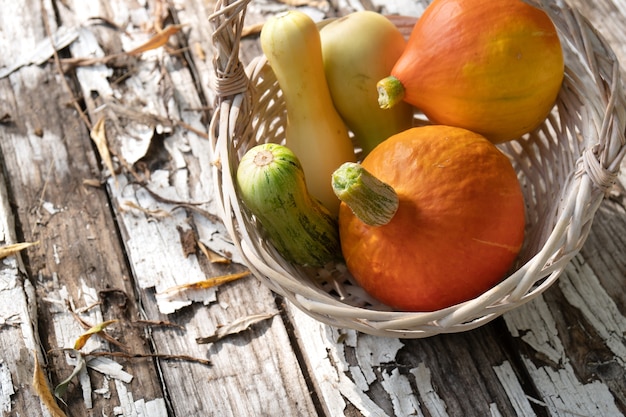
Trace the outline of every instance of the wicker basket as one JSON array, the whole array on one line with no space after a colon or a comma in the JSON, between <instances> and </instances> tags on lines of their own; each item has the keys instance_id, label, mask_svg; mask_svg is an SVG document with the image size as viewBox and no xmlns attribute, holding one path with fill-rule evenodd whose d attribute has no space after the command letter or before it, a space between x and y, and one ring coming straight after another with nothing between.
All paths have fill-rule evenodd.
<instances>
[{"instance_id":1,"label":"wicker basket","mask_svg":"<svg viewBox=\"0 0 626 417\"><path fill-rule=\"evenodd\" d=\"M330 270L308 270L288 264L267 242L254 220L243 207L237 195L234 178L238 162L247 149L261 142L281 142L284 132L285 110L276 81L263 56L257 57L246 68L239 59L239 47L246 9L250 0L221 0L211 18L214 34L217 103L211 125L211 143L215 163L214 174L222 220L250 269L259 280L311 316L332 326L355 329L368 334L405 338L418 338L473 329L534 298L554 283L572 257L578 253L588 235L594 215L608 189L614 184L626 147L624 135L626 116L626 106L616 58L606 43L580 14L561 1L533 0L527 1L548 13L556 25L564 47L566 64L565 80L553 112L540 128L518 140L501 145L501 150L509 156L519 175L527 206L527 228L525 244L511 273L498 285L474 299L439 311L420 313L394 311L369 298L341 264Z\"/></svg>"}]
</instances>

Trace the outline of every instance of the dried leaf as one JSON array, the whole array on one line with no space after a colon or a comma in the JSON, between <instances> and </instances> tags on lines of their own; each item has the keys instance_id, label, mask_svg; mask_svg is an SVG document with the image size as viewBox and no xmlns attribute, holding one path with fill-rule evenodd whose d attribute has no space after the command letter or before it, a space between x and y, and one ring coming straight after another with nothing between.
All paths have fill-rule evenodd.
<instances>
[{"instance_id":1,"label":"dried leaf","mask_svg":"<svg viewBox=\"0 0 626 417\"><path fill-rule=\"evenodd\" d=\"M91 336L104 330L108 326L113 323L117 322L119 320L108 320L92 327L86 332L79 336L75 342L74 349L78 350L82 349Z\"/></svg>"},{"instance_id":2,"label":"dried leaf","mask_svg":"<svg viewBox=\"0 0 626 417\"><path fill-rule=\"evenodd\" d=\"M250 271L244 271L244 272L214 277L205 280L187 284L184 284L168 288L162 293L157 295L161 295L165 294L170 295L180 293L185 291L202 289L206 289L236 280L250 275Z\"/></svg>"},{"instance_id":3,"label":"dried leaf","mask_svg":"<svg viewBox=\"0 0 626 417\"><path fill-rule=\"evenodd\" d=\"M0 68L0 80L23 66L34 64L39 65L44 63L54 55L55 51L60 50L71 44L79 37L80 31L80 27L72 27L60 26L58 30L49 37L45 38L40 41L32 48L24 49L24 54L20 57L15 57L10 61L14 63L7 67Z\"/></svg>"},{"instance_id":4,"label":"dried leaf","mask_svg":"<svg viewBox=\"0 0 626 417\"><path fill-rule=\"evenodd\" d=\"M177 33L182 29L182 25L170 25L158 33L143 44L126 53L129 55L138 55L149 50L155 49L162 46L166 44L171 36Z\"/></svg>"},{"instance_id":5,"label":"dried leaf","mask_svg":"<svg viewBox=\"0 0 626 417\"><path fill-rule=\"evenodd\" d=\"M155 19L154 26L159 30L163 29L163 22L168 18L169 14L169 8L167 4L167 0L157 0L154 6L154 12L153 14Z\"/></svg>"},{"instance_id":6,"label":"dried leaf","mask_svg":"<svg viewBox=\"0 0 626 417\"><path fill-rule=\"evenodd\" d=\"M71 374L66 379L62 381L55 387L54 392L55 397L63 402L62 397L66 392L70 382L75 377L85 368L86 362L82 354L78 351L74 351L74 356L75 354L77 360L76 365L73 370Z\"/></svg>"},{"instance_id":7,"label":"dried leaf","mask_svg":"<svg viewBox=\"0 0 626 417\"><path fill-rule=\"evenodd\" d=\"M34 368L32 385L35 392L47 409L52 417L67 417L65 413L61 410L49 389L46 377L41 367L36 352L34 355Z\"/></svg>"},{"instance_id":8,"label":"dried leaf","mask_svg":"<svg viewBox=\"0 0 626 417\"><path fill-rule=\"evenodd\" d=\"M195 42L193 45L193 50L200 60L203 61L206 59L206 55L201 43L199 42Z\"/></svg>"},{"instance_id":9,"label":"dried leaf","mask_svg":"<svg viewBox=\"0 0 626 417\"><path fill-rule=\"evenodd\" d=\"M101 183L98 179L83 179L82 184L86 186L98 188L100 188L102 184Z\"/></svg>"},{"instance_id":10,"label":"dried leaf","mask_svg":"<svg viewBox=\"0 0 626 417\"><path fill-rule=\"evenodd\" d=\"M62 69L64 73L66 73L77 67L82 67L98 65L102 65L106 64L113 59L118 58L122 54L116 54L99 57L73 57L60 59L60 63L62 64Z\"/></svg>"},{"instance_id":11,"label":"dried leaf","mask_svg":"<svg viewBox=\"0 0 626 417\"><path fill-rule=\"evenodd\" d=\"M96 123L93 127L90 133L90 137L96 145L101 158L103 162L115 180L116 185L117 187L117 179L115 176L115 172L113 164L109 150L105 127L105 120L102 116Z\"/></svg>"},{"instance_id":12,"label":"dried leaf","mask_svg":"<svg viewBox=\"0 0 626 417\"><path fill-rule=\"evenodd\" d=\"M172 216L170 212L160 209L148 209L141 206L133 201L127 200L123 202L123 205L136 210L140 211L146 215L150 217L157 218L164 218Z\"/></svg>"},{"instance_id":13,"label":"dried leaf","mask_svg":"<svg viewBox=\"0 0 626 417\"><path fill-rule=\"evenodd\" d=\"M259 314L247 316L234 321L227 325L218 327L215 333L210 336L196 338L196 343L203 344L213 343L227 336L239 333L246 330L251 326L257 323L273 317L276 313L270 314Z\"/></svg>"},{"instance_id":14,"label":"dried leaf","mask_svg":"<svg viewBox=\"0 0 626 417\"><path fill-rule=\"evenodd\" d=\"M80 316L74 309L69 300L66 300L66 304L70 312L76 320L82 327L86 329L90 329L94 326L83 319ZM109 335L105 333L98 335L111 344L118 347L124 351L128 348L114 338ZM101 304L99 302L93 304L93 306ZM88 309L91 307L85 307ZM83 342L83 346L86 341ZM81 310L85 310L84 308Z\"/></svg>"},{"instance_id":15,"label":"dried leaf","mask_svg":"<svg viewBox=\"0 0 626 417\"><path fill-rule=\"evenodd\" d=\"M323 5L325 2L321 0L278 0L282 3L286 4L286 5L295 7L302 6L306 6L317 7Z\"/></svg>"},{"instance_id":16,"label":"dried leaf","mask_svg":"<svg viewBox=\"0 0 626 417\"><path fill-rule=\"evenodd\" d=\"M230 264L231 260L227 258L220 255L212 250L208 248L200 241L198 241L198 246L203 254L206 256L210 263Z\"/></svg>"},{"instance_id":17,"label":"dried leaf","mask_svg":"<svg viewBox=\"0 0 626 417\"><path fill-rule=\"evenodd\" d=\"M260 22L252 25L248 25L243 27L242 32L242 37L246 37L254 35L260 34L261 31L264 24L264 22Z\"/></svg>"},{"instance_id":18,"label":"dried leaf","mask_svg":"<svg viewBox=\"0 0 626 417\"><path fill-rule=\"evenodd\" d=\"M12 244L6 246L0 247L0 259L3 259L9 256L11 256L22 250L38 244L40 243L38 241L34 242L27 242Z\"/></svg>"},{"instance_id":19,"label":"dried leaf","mask_svg":"<svg viewBox=\"0 0 626 417\"><path fill-rule=\"evenodd\" d=\"M187 355L156 354L129 353L119 352L92 352L88 355L98 357L105 356L120 357L129 359L136 358L154 358L172 360L179 360L193 362L198 363L209 366L211 365L211 361L202 358L198 358Z\"/></svg>"}]
</instances>

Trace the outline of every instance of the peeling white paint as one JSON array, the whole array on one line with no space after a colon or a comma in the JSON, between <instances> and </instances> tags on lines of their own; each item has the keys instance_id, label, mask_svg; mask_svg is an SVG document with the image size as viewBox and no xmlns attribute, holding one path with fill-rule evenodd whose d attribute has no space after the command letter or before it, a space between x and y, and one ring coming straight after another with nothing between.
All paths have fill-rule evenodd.
<instances>
[{"instance_id":1,"label":"peeling white paint","mask_svg":"<svg viewBox=\"0 0 626 417\"><path fill-rule=\"evenodd\" d=\"M508 328L512 336L519 337L536 351L544 355L555 364L557 364L566 359L563 345L559 339L555 321L543 297L539 296L521 307L506 314L505 319Z\"/></svg>"},{"instance_id":2,"label":"peeling white paint","mask_svg":"<svg viewBox=\"0 0 626 417\"><path fill-rule=\"evenodd\" d=\"M17 285L18 279L5 279L1 282L7 285L12 284L13 288L0 290L0 315L9 326L19 325L21 329L23 342L28 350L36 350L38 342L32 327L37 325L31 321L36 319L36 311L30 311L37 306L34 300L34 291L29 281L25 280L23 288ZM54 333L57 337L56 345L63 347L72 347L76 340L86 330L78 324L73 316L66 308L64 301L70 299L66 286L57 290L51 291L47 299L53 319ZM96 324L102 322L102 314L96 303L98 297L95 289L87 285L85 281L81 278L79 300L71 300L71 305L90 306L96 306L79 312L86 321ZM96 370L121 383L131 383L133 376L122 370L122 365L107 358L98 357L90 360L88 364L89 368ZM15 390L10 370L7 364L0 359L0 409L7 412L11 411L11 396L15 394ZM94 391L87 372L85 368L78 374L78 381L82 391L83 399L86 409L91 409L93 405L92 394L97 393L105 396L110 390L103 388ZM100 350L106 348L107 343L95 335L88 340L84 347L84 351ZM66 354L67 365L75 366L77 360ZM157 411L156 403L146 402L144 408L151 412L151 407ZM142 414L146 416L160 416L155 414Z\"/></svg>"},{"instance_id":3,"label":"peeling white paint","mask_svg":"<svg viewBox=\"0 0 626 417\"><path fill-rule=\"evenodd\" d=\"M537 368L530 359L523 357L525 364L542 395L543 401L548 409L550 415L554 417L569 417L573 416L594 417L619 417L623 415L617 407L613 397L607 386L598 381L595 381L585 384L578 381L576 374L569 363L556 370L546 366Z\"/></svg>"},{"instance_id":4,"label":"peeling white paint","mask_svg":"<svg viewBox=\"0 0 626 417\"><path fill-rule=\"evenodd\" d=\"M379 366L383 364L392 363L396 361L396 357L398 352L404 345L398 338L384 338L363 334L359 334L358 340L356 345L359 362L365 365L375 366Z\"/></svg>"},{"instance_id":5,"label":"peeling white paint","mask_svg":"<svg viewBox=\"0 0 626 417\"><path fill-rule=\"evenodd\" d=\"M539 296L524 306L508 313L504 317L510 332L514 336L520 337L540 354L553 361L553 366L541 366L537 368L531 359L523 357L527 369L542 399L552 416L606 416L615 417L622 416L608 387L600 381L580 381L567 357L557 331L554 318L543 297ZM587 297L580 295L586 293L595 280L591 274L578 277L571 265L567 267L568 277L562 277L559 284L569 301L583 311L589 321L595 324L606 339L610 339L609 329L622 329L622 316L612 309L610 299L604 299L605 305L588 306L584 299L596 300L596 295ZM601 315L606 308L606 323L601 323L590 313ZM621 343L612 343L612 350L621 353ZM603 292L597 287L592 290ZM504 373L498 373L499 377Z\"/></svg>"},{"instance_id":6,"label":"peeling white paint","mask_svg":"<svg viewBox=\"0 0 626 417\"><path fill-rule=\"evenodd\" d=\"M372 0L372 4L377 8L381 8L383 14L398 14L408 16L413 16L417 17L421 15L425 9L423 2L412 0Z\"/></svg>"},{"instance_id":7,"label":"peeling white paint","mask_svg":"<svg viewBox=\"0 0 626 417\"><path fill-rule=\"evenodd\" d=\"M444 402L439 396L432 385L431 375L431 371L424 363L420 363L417 368L410 369L410 373L414 375L419 394L425 406L433 417L448 417L446 404Z\"/></svg>"},{"instance_id":8,"label":"peeling white paint","mask_svg":"<svg viewBox=\"0 0 626 417\"><path fill-rule=\"evenodd\" d=\"M145 401L144 399L136 400L135 405L137 412L137 417L167 417L167 411L164 398L158 398L150 401Z\"/></svg>"},{"instance_id":9,"label":"peeling white paint","mask_svg":"<svg viewBox=\"0 0 626 417\"><path fill-rule=\"evenodd\" d=\"M18 277L15 270L16 263L13 257L4 258L2 268L0 268L0 317L5 323L16 320L15 316L20 313L16 308L15 304L11 300L16 290L20 291Z\"/></svg>"},{"instance_id":10,"label":"peeling white paint","mask_svg":"<svg viewBox=\"0 0 626 417\"><path fill-rule=\"evenodd\" d=\"M383 364L395 362L397 352L405 345L399 339L391 338L382 339L374 336L359 333L356 345L356 352L358 363L361 368L369 385L377 379L374 369Z\"/></svg>"},{"instance_id":11,"label":"peeling white paint","mask_svg":"<svg viewBox=\"0 0 626 417\"><path fill-rule=\"evenodd\" d=\"M369 389L369 383L366 379L362 370L360 366L350 366L349 369L352 379L357 387L365 393Z\"/></svg>"},{"instance_id":12,"label":"peeling white paint","mask_svg":"<svg viewBox=\"0 0 626 417\"><path fill-rule=\"evenodd\" d=\"M565 272L568 279L559 279L559 286L569 303L579 309L586 319L590 323L605 342L607 347L611 350L623 368L626 364L626 346L624 336L626 332L626 318L621 313L614 300L607 294L593 270L577 255L567 267ZM578 269L581 273L573 273L574 269Z\"/></svg>"},{"instance_id":13,"label":"peeling white paint","mask_svg":"<svg viewBox=\"0 0 626 417\"><path fill-rule=\"evenodd\" d=\"M52 36L42 39L32 48L22 48L20 56L14 57L6 67L0 67L0 78L4 78L21 67L32 64L39 65L50 59L56 50L59 50L71 44L78 36L78 28L74 27L60 26Z\"/></svg>"},{"instance_id":14,"label":"peeling white paint","mask_svg":"<svg viewBox=\"0 0 626 417\"><path fill-rule=\"evenodd\" d=\"M134 164L146 155L149 148L155 132L154 127L141 123L133 122L129 122L125 127L124 135L126 140L120 140L120 152L123 158L130 164Z\"/></svg>"},{"instance_id":15,"label":"peeling white paint","mask_svg":"<svg viewBox=\"0 0 626 417\"><path fill-rule=\"evenodd\" d=\"M36 302L34 296L34 289L28 280L22 281L18 278L17 272L13 269L13 279L2 280L8 286L0 290L0 332L3 326L19 326L21 334L21 338L25 348L29 350L39 352L38 334L35 332L37 328ZM7 262L10 258L5 259Z\"/></svg>"},{"instance_id":16,"label":"peeling white paint","mask_svg":"<svg viewBox=\"0 0 626 417\"><path fill-rule=\"evenodd\" d=\"M490 407L490 413L491 417L502 417L502 415L499 410L496 403L491 403L489 409Z\"/></svg>"},{"instance_id":17,"label":"peeling white paint","mask_svg":"<svg viewBox=\"0 0 626 417\"><path fill-rule=\"evenodd\" d=\"M518 417L532 417L536 415L511 365L507 360L499 366L492 367L514 408Z\"/></svg>"},{"instance_id":18,"label":"peeling white paint","mask_svg":"<svg viewBox=\"0 0 626 417\"><path fill-rule=\"evenodd\" d=\"M116 390L118 394L120 402L120 406L115 407L113 411L115 416L132 417L167 417L168 415L166 406L163 397L148 401L143 400L145 399L134 400L132 393L128 391L123 383L115 379Z\"/></svg>"},{"instance_id":19,"label":"peeling white paint","mask_svg":"<svg viewBox=\"0 0 626 417\"><path fill-rule=\"evenodd\" d=\"M73 299L69 293L67 287L63 286L57 290L50 292L47 301L52 301L50 308L56 340L56 345L60 347L69 348L73 347L78 337L86 331L77 321L73 314L66 308L65 301L67 300L74 310L78 314L87 322L93 325L103 322L103 315L97 303L98 297L96 289L87 285L84 279L80 278L78 299ZM92 397L93 389L86 367L78 373L78 381L82 391L84 404L86 409L91 409L93 405ZM83 348L84 352L107 349L109 344L101 338L96 336L88 339ZM68 350L65 354L66 362L72 367L76 366L77 361ZM79 309L75 307L95 306L88 309Z\"/></svg>"},{"instance_id":20,"label":"peeling white paint","mask_svg":"<svg viewBox=\"0 0 626 417\"><path fill-rule=\"evenodd\" d=\"M89 410L93 408L92 394L93 390L90 378L86 368L82 368L78 375L78 379L82 390L84 404L86 409Z\"/></svg>"},{"instance_id":21,"label":"peeling white paint","mask_svg":"<svg viewBox=\"0 0 626 417\"><path fill-rule=\"evenodd\" d=\"M94 289L87 287L83 280L82 285L83 294L86 298L79 300L75 300L70 297L67 287L63 286L54 293L54 292L45 300L54 301L50 307L56 307L52 312L53 324L54 326L57 346L67 348L73 348L76 339L86 331L76 320L72 313L69 312L65 306L65 302L67 299L74 308L78 302L81 305L93 305L93 299L91 295ZM98 306L80 314L84 320L94 325L103 322L103 318L102 313ZM90 337L85 344L84 351L88 352L96 350L106 349L107 344L101 337Z\"/></svg>"},{"instance_id":22,"label":"peeling white paint","mask_svg":"<svg viewBox=\"0 0 626 417\"><path fill-rule=\"evenodd\" d=\"M116 390L120 404L120 405L114 408L114 415L117 416L132 417L136 417L137 415L134 405L132 393L128 392L124 384L116 380L115 382Z\"/></svg>"},{"instance_id":23,"label":"peeling white paint","mask_svg":"<svg viewBox=\"0 0 626 417\"><path fill-rule=\"evenodd\" d=\"M125 81L125 92L118 105L108 78L111 70L103 65L77 68L77 75L85 95L95 91L109 103L97 110L105 116L116 119L116 112L131 111L138 116L136 121L117 121L121 128L115 133L122 157L131 165L145 155L154 137L154 131L171 132L164 144L172 158L174 170L153 171L148 186L164 198L176 201L194 201L206 203L208 212L215 213L213 182L211 174L209 143L191 132L176 130L160 122L157 118L182 120L199 131L206 131L201 112L188 110L202 108L202 103L180 103L180 100L193 100L188 94L175 97L164 96L161 83L162 65L166 66L174 86L193 84L188 73L179 69L168 54L159 48L144 53L134 75ZM172 251L180 239L176 227L187 223L185 210L177 210L169 217L155 222L143 215L139 216L120 210L119 217L131 237L126 243L134 273L141 288L155 288L157 293L163 293L167 288L200 281L206 278L194 256L185 257L181 250ZM241 263L241 258L235 250L235 245L226 238L227 233L222 225L211 220L202 220L199 215L194 214L199 237L204 242L210 242L213 249L223 254L234 254L233 261ZM148 192L128 186L126 179L119 176L119 188L112 178L109 182L110 191L120 207L123 200L130 200L141 208L170 210L173 206L158 203ZM209 303L216 300L214 288L185 298L157 298L157 304L161 313L170 314L195 302ZM81 31L81 35L71 48L74 56L105 56L98 42L90 31ZM135 30L132 37L120 34L124 49L129 50L149 39L150 33ZM200 159L200 179L192 182L184 155L191 152ZM132 21L128 24L134 29L150 23L151 19L141 7L130 11Z\"/></svg>"},{"instance_id":24,"label":"peeling white paint","mask_svg":"<svg viewBox=\"0 0 626 417\"><path fill-rule=\"evenodd\" d=\"M202 281L207 279L195 255L185 257L181 244L172 244L172 242L180 242L180 236L176 226L186 224L186 214L181 210L174 210L169 217L160 218L158 223L143 215L130 215L122 213L127 228L132 228L132 238L126 241L127 250L132 260L132 265L134 273L141 288L154 288L157 294L166 293L168 289L181 285ZM196 301L209 302L215 301L215 287L199 293L186 292L175 297L165 297L159 296L157 300L159 309L163 314L169 314ZM126 187L126 179L119 176L120 190L125 190L117 197L125 200L129 200L141 207L148 209L165 208L157 205L155 201L145 190L134 190L130 187ZM165 248L169 248L167 253L162 252ZM165 190L161 187L159 193Z\"/></svg>"},{"instance_id":25,"label":"peeling white paint","mask_svg":"<svg viewBox=\"0 0 626 417\"><path fill-rule=\"evenodd\" d=\"M95 64L76 68L76 74L78 79L81 84L88 81L94 92L97 92L100 97L107 98L112 96L113 92L107 79L113 75L113 69L103 64ZM86 28L81 28L78 39L70 46L73 56L96 57L101 58L106 56L99 46L94 32Z\"/></svg>"},{"instance_id":26,"label":"peeling white paint","mask_svg":"<svg viewBox=\"0 0 626 417\"><path fill-rule=\"evenodd\" d=\"M96 357L88 359L87 363L88 367L97 371L108 377L119 380L126 383L130 383L134 377L132 375L124 371L122 365L108 358L102 357Z\"/></svg>"},{"instance_id":27,"label":"peeling white paint","mask_svg":"<svg viewBox=\"0 0 626 417\"><path fill-rule=\"evenodd\" d=\"M62 211L63 210L56 207L55 207L53 203L48 201L44 201L43 203L42 201L41 207L47 211L50 215L53 215L58 213Z\"/></svg>"},{"instance_id":28,"label":"peeling white paint","mask_svg":"<svg viewBox=\"0 0 626 417\"><path fill-rule=\"evenodd\" d=\"M377 380L372 369L394 361L397 353L404 345L397 339L383 339L349 330L338 330L315 320L290 304L289 311L293 316L294 322L298 323L296 330L303 345L308 347L304 352L311 367L329 416L343 416L347 401L365 416L378 417L388 417L388 414L367 395L371 383ZM396 402L398 407L412 408L404 402L405 398L396 398L398 394L394 390L394 376L390 376L387 382L392 402ZM355 348L358 368L348 367L345 351L346 347ZM351 370L355 371L355 382L345 374Z\"/></svg>"},{"instance_id":29,"label":"peeling white paint","mask_svg":"<svg viewBox=\"0 0 626 417\"><path fill-rule=\"evenodd\" d=\"M57 244L54 244L52 245L53 249L53 258L56 265L59 265L61 262Z\"/></svg>"},{"instance_id":30,"label":"peeling white paint","mask_svg":"<svg viewBox=\"0 0 626 417\"><path fill-rule=\"evenodd\" d=\"M6 364L0 357L0 409L3 413L7 413L11 411L11 396L15 394L15 391L11 374L8 364Z\"/></svg>"},{"instance_id":31,"label":"peeling white paint","mask_svg":"<svg viewBox=\"0 0 626 417\"><path fill-rule=\"evenodd\" d=\"M92 390L94 393L99 395L106 399L110 399L111 397L111 392L109 384L109 380L107 378L103 378L102 381L102 387L97 389Z\"/></svg>"},{"instance_id":32,"label":"peeling white paint","mask_svg":"<svg viewBox=\"0 0 626 417\"><path fill-rule=\"evenodd\" d=\"M356 388L353 382L348 377L343 374L339 374L339 383L337 387L340 393L356 408L366 417L389 417L387 413L382 409L364 393ZM337 416L344 415L343 410L331 415Z\"/></svg>"},{"instance_id":33,"label":"peeling white paint","mask_svg":"<svg viewBox=\"0 0 626 417\"><path fill-rule=\"evenodd\" d=\"M20 317L18 313L15 313L11 316L6 317L0 316L0 327L5 326L14 326L19 324L20 322Z\"/></svg>"},{"instance_id":34,"label":"peeling white paint","mask_svg":"<svg viewBox=\"0 0 626 417\"><path fill-rule=\"evenodd\" d=\"M34 289L28 280L20 280L16 267L18 263L14 256L3 260L2 275L2 287L0 291L0 353L0 412L9 414L13 412L11 397L21 390L27 391L31 384L32 376L25 373L23 367L28 365L34 353L42 360L38 333L36 303L34 297ZM30 405L34 414L48 415L47 411L37 398L32 398Z\"/></svg>"},{"instance_id":35,"label":"peeling white paint","mask_svg":"<svg viewBox=\"0 0 626 417\"><path fill-rule=\"evenodd\" d=\"M422 417L423 415L420 409L420 403L412 389L409 381L406 376L402 375L397 368L393 368L390 373L386 371L382 373L382 379L381 383L384 389L392 395L391 398L394 410L394 414L397 416L417 416Z\"/></svg>"},{"instance_id":36,"label":"peeling white paint","mask_svg":"<svg viewBox=\"0 0 626 417\"><path fill-rule=\"evenodd\" d=\"M9 257L2 260L2 266L0 269L0 292L5 290L9 290L15 288L17 284L17 274L15 273L16 263L13 257ZM1 311L2 311L0 306L0 316L2 316Z\"/></svg>"}]
</instances>

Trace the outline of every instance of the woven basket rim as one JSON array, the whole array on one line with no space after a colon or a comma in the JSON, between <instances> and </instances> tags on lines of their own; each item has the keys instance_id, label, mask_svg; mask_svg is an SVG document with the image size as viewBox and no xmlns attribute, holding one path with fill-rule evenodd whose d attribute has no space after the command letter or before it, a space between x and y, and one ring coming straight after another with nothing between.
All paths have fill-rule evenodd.
<instances>
[{"instance_id":1,"label":"woven basket rim","mask_svg":"<svg viewBox=\"0 0 626 417\"><path fill-rule=\"evenodd\" d=\"M607 191L616 180L625 153L626 103L617 59L606 42L583 16L562 1L530 0L525 1L544 10L553 20L572 64L566 68L568 92L562 94L559 110L579 106L585 109L578 117L584 120L571 122L560 112L527 139L512 142L507 149L512 152L530 146L547 132L561 129L557 134L580 136L587 146L572 145L572 169L564 174L563 194L556 197L560 199L552 228L543 238L544 244L507 277L491 289L476 298L445 309L432 312L410 312L384 311L347 304L323 289L300 277L296 267L285 262L261 241L252 237L255 231L239 203L234 185L233 173L238 159L233 143L251 134L255 105L253 80L257 79L265 66L264 57L257 57L245 68L239 59L239 46L248 0L217 1L215 12L210 18L214 31L217 100L210 128L211 147L215 163L213 171L218 193L219 215L250 270L262 282L309 315L331 326L352 329L378 336L409 338L421 338L437 334L465 331L481 326L540 295L555 282L573 257L578 254L590 230L593 218ZM594 95L576 92L592 86Z\"/></svg>"}]
</instances>

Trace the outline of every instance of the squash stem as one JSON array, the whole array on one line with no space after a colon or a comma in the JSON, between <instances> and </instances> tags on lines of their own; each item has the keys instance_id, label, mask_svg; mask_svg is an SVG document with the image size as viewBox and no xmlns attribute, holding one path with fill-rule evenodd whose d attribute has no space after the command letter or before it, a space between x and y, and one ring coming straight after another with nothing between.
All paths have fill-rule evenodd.
<instances>
[{"instance_id":1,"label":"squash stem","mask_svg":"<svg viewBox=\"0 0 626 417\"><path fill-rule=\"evenodd\" d=\"M403 100L405 93L405 89L401 81L394 76L389 76L377 82L378 100L379 106L384 109L390 109Z\"/></svg>"},{"instance_id":2,"label":"squash stem","mask_svg":"<svg viewBox=\"0 0 626 417\"><path fill-rule=\"evenodd\" d=\"M399 199L394 189L389 185L378 179L359 164L348 162L340 166L332 175L332 184L333 190L339 199L344 202L363 223L372 226L381 226L389 223L397 211L399 204Z\"/></svg>"},{"instance_id":3,"label":"squash stem","mask_svg":"<svg viewBox=\"0 0 626 417\"><path fill-rule=\"evenodd\" d=\"M260 149L254 156L253 160L254 164L258 167L263 167L271 164L274 160L274 155L271 150L265 149Z\"/></svg>"}]
</instances>

